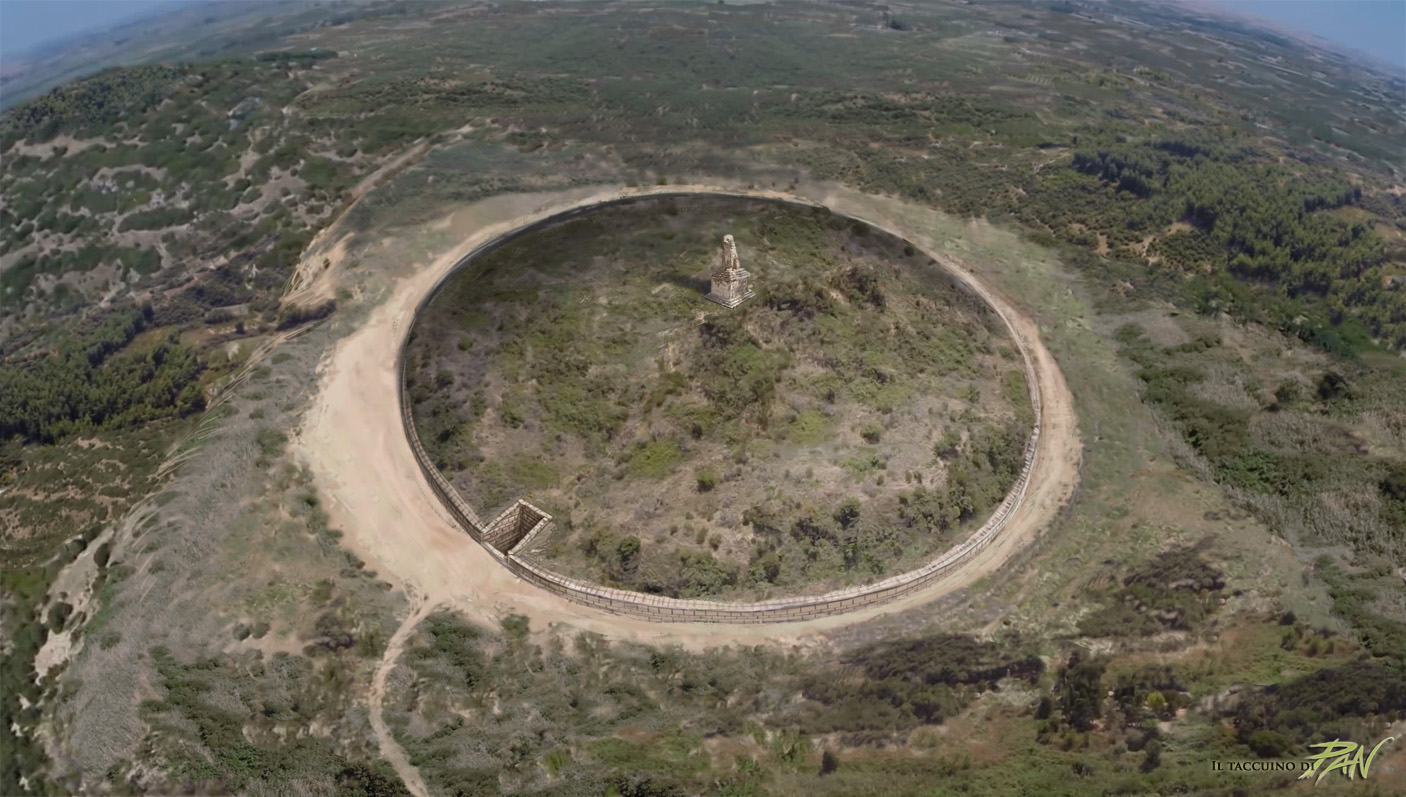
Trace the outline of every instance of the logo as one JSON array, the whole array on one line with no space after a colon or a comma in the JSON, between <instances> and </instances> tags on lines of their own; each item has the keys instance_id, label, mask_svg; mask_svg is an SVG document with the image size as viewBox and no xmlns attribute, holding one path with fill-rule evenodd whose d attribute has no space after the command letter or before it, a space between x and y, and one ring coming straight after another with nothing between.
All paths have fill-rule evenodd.
<instances>
[{"instance_id":1,"label":"logo","mask_svg":"<svg viewBox=\"0 0 1406 797\"><path fill-rule=\"evenodd\" d=\"M1308 756L1311 766L1307 766L1298 779L1303 780L1317 773L1317 777L1314 781L1315 785L1331 772L1340 771L1350 780L1360 775L1365 780L1368 776L1371 764L1382 747L1388 743L1394 741L1395 737L1387 737L1378 743L1364 759L1365 747L1357 743L1339 740L1311 745L1314 748L1321 748L1321 752Z\"/></svg>"}]
</instances>

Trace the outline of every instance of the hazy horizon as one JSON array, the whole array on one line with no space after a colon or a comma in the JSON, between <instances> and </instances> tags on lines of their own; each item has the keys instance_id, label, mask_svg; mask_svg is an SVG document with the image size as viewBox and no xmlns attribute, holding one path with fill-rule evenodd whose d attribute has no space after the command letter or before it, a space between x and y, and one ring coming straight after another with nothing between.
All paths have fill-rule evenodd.
<instances>
[{"instance_id":1,"label":"hazy horizon","mask_svg":"<svg viewBox=\"0 0 1406 797\"><path fill-rule=\"evenodd\" d=\"M1347 52L1361 54L1398 67L1406 74L1406 0L1206 0L1192 4L1260 22L1268 27L1310 35ZM0 61L6 61L71 37L146 16L164 7L208 3L214 0L0 0Z\"/></svg>"},{"instance_id":2,"label":"hazy horizon","mask_svg":"<svg viewBox=\"0 0 1406 797\"><path fill-rule=\"evenodd\" d=\"M1337 49L1368 56L1397 67L1406 73L1406 0L1205 0L1204 6L1221 9L1275 28L1307 34L1333 45Z\"/></svg>"},{"instance_id":3,"label":"hazy horizon","mask_svg":"<svg viewBox=\"0 0 1406 797\"><path fill-rule=\"evenodd\" d=\"M211 0L0 0L0 60L28 54L37 49L52 45L71 37L86 34L106 26L115 26L149 15L165 7L179 7L211 2Z\"/></svg>"}]
</instances>

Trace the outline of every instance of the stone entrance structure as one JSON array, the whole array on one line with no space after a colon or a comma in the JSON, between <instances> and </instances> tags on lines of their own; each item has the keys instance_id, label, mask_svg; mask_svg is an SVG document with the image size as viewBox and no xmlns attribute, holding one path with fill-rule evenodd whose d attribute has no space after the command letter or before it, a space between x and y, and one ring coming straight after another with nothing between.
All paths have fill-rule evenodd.
<instances>
[{"instance_id":1,"label":"stone entrance structure","mask_svg":"<svg viewBox=\"0 0 1406 797\"><path fill-rule=\"evenodd\" d=\"M551 516L524 500L519 499L506 509L482 531L482 540L503 554L510 553L521 544L531 539L551 521Z\"/></svg>"},{"instance_id":2,"label":"stone entrance structure","mask_svg":"<svg viewBox=\"0 0 1406 797\"><path fill-rule=\"evenodd\" d=\"M705 298L732 309L754 295L749 283L751 275L740 267L740 261L733 236L724 235L722 258L719 266L711 275L711 289Z\"/></svg>"}]
</instances>

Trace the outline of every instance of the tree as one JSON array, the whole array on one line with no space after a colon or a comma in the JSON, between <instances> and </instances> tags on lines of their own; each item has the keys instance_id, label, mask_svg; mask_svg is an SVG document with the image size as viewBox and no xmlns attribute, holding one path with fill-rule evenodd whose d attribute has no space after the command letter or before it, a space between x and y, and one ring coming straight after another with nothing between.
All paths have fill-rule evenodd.
<instances>
[{"instance_id":1,"label":"tree","mask_svg":"<svg viewBox=\"0 0 1406 797\"><path fill-rule=\"evenodd\" d=\"M639 538L635 536L627 536L618 543L616 551L622 571L632 572L637 568L641 545Z\"/></svg>"},{"instance_id":2,"label":"tree","mask_svg":"<svg viewBox=\"0 0 1406 797\"><path fill-rule=\"evenodd\" d=\"M834 517L835 521L844 529L848 530L858 518L860 514L861 505L858 499L851 497L842 502L835 512Z\"/></svg>"},{"instance_id":3,"label":"tree","mask_svg":"<svg viewBox=\"0 0 1406 797\"><path fill-rule=\"evenodd\" d=\"M1161 742L1155 739L1148 743L1145 749L1144 758L1140 768L1143 773L1150 772L1160 766L1161 760Z\"/></svg>"},{"instance_id":4,"label":"tree","mask_svg":"<svg viewBox=\"0 0 1406 797\"><path fill-rule=\"evenodd\" d=\"M1106 665L1100 660L1083 661L1077 652L1071 658L1061 677L1059 686L1060 704L1064 719L1073 728L1082 732L1091 730L1096 719L1101 715L1104 692L1101 681Z\"/></svg>"},{"instance_id":5,"label":"tree","mask_svg":"<svg viewBox=\"0 0 1406 797\"><path fill-rule=\"evenodd\" d=\"M1035 717L1038 720L1044 720L1049 718L1053 710L1053 702L1049 696L1042 696L1036 708Z\"/></svg>"}]
</instances>

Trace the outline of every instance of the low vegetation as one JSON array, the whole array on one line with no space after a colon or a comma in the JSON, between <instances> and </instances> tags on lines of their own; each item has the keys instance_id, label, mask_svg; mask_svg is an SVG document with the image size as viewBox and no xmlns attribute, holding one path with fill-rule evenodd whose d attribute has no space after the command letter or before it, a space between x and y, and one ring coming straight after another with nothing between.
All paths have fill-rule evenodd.
<instances>
[{"instance_id":1,"label":"low vegetation","mask_svg":"<svg viewBox=\"0 0 1406 797\"><path fill-rule=\"evenodd\" d=\"M162 760L162 779L185 788L237 793L254 789L334 789L344 794L409 795L387 763L374 759L362 745L358 756L328 735L287 732L314 724L345 724L351 685L356 679L355 668L340 660L318 662L280 652L266 659L258 654L204 658L185 664L166 648L156 647L149 651L163 698L144 700L140 711ZM109 774L114 783L141 781L155 778L122 768ZM367 734L365 726L343 727L344 732Z\"/></svg>"},{"instance_id":2,"label":"low vegetation","mask_svg":"<svg viewBox=\"0 0 1406 797\"><path fill-rule=\"evenodd\" d=\"M1028 688L1041 680L1044 666L1038 657L1023 654L1019 639L987 644L959 636L938 635L858 647L840 660L782 655L762 648L723 649L699 656L676 649L613 645L590 633L569 637L532 633L524 618L508 616L501 630L476 627L446 613L427 618L398 675L387 719L432 788L448 792L530 792L552 783L580 792L683 794L720 787L730 793L768 793L798 775L811 783L820 774L844 773L849 758L837 758L829 749L868 749L861 759L966 709L994 690ZM876 781L871 790L912 788L952 763L924 755L910 767L880 775L859 764ZM844 793L845 785L829 784L826 793Z\"/></svg>"},{"instance_id":3,"label":"low vegetation","mask_svg":"<svg viewBox=\"0 0 1406 797\"><path fill-rule=\"evenodd\" d=\"M861 225L805 210L734 200L660 200L601 211L504 246L455 277L416 324L406 377L419 436L436 463L484 513L522 495L552 513L556 532L540 545L552 567L630 589L682 598L862 582L913 565L985 519L1017 480L1033 416L1018 357L996 318L906 245ZM756 298L728 311L703 299L723 233L734 233L756 278Z\"/></svg>"},{"instance_id":4,"label":"low vegetation","mask_svg":"<svg viewBox=\"0 0 1406 797\"><path fill-rule=\"evenodd\" d=\"M1214 479L1295 543L1318 546L1346 544L1358 553L1400 562L1406 554L1406 500L1399 486L1406 463L1384 445L1377 454L1363 435L1366 428L1385 439L1401 440L1406 427L1406 416L1392 400L1406 376L1399 368L1372 371L1350 361L1321 360L1293 369L1246 361L1215 338L1203 337L1177 346L1156 346L1136 326L1125 326L1116 333L1144 388L1144 401L1158 411L1185 442L1183 464Z\"/></svg>"}]
</instances>

